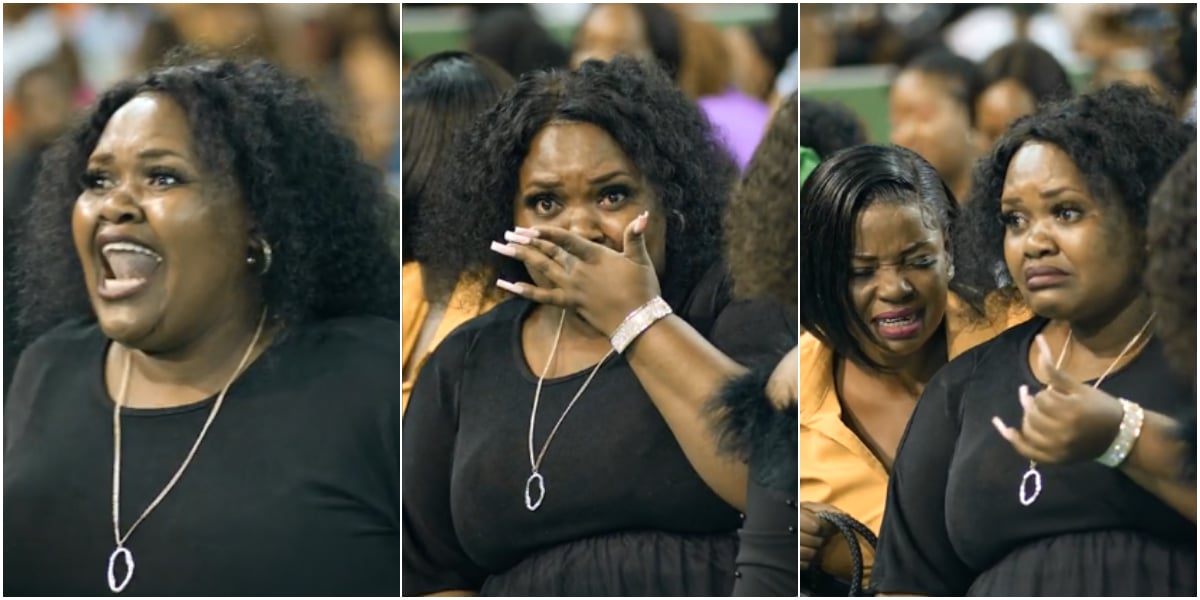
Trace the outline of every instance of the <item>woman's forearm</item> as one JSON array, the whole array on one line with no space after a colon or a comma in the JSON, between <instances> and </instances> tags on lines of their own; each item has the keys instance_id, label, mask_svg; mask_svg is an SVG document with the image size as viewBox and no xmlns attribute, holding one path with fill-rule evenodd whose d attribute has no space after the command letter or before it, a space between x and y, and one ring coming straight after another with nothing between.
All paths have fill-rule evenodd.
<instances>
[{"instance_id":1,"label":"woman's forearm","mask_svg":"<svg viewBox=\"0 0 1200 600\"><path fill-rule=\"evenodd\" d=\"M637 377L668 425L693 468L710 488L725 501L739 510L745 510L748 469L744 463L721 454L705 406L727 381L744 373L746 369L720 351L678 316L672 315L657 322L640 335L626 350L626 357Z\"/></svg>"},{"instance_id":2,"label":"woman's forearm","mask_svg":"<svg viewBox=\"0 0 1200 600\"><path fill-rule=\"evenodd\" d=\"M1178 423L1166 415L1146 410L1141 432L1125 462L1120 466L1123 472L1142 487L1194 522L1196 518L1196 483L1185 481L1180 477L1187 458L1188 447L1177 435Z\"/></svg>"}]
</instances>

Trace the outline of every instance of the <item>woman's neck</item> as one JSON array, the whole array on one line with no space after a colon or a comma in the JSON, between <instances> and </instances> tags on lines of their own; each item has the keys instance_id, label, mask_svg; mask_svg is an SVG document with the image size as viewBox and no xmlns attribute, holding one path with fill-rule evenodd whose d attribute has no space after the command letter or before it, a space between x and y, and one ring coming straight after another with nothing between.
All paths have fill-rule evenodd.
<instances>
[{"instance_id":1,"label":"woman's neck","mask_svg":"<svg viewBox=\"0 0 1200 600\"><path fill-rule=\"evenodd\" d=\"M222 389L228 385L255 335L261 313L255 312L227 319L178 347L169 350L148 352L119 345L121 351L113 354L110 365L117 367L117 378L110 378L110 389L119 392L119 384L127 358L132 360L128 398L122 399L131 406L173 406L198 401ZM251 354L248 364L265 349L271 335L264 323L264 330Z\"/></svg>"},{"instance_id":2,"label":"woman's neck","mask_svg":"<svg viewBox=\"0 0 1200 600\"><path fill-rule=\"evenodd\" d=\"M887 370L880 370L859 365L849 360L844 361L847 372L889 385L899 386L909 393L919 394L937 371L948 362L947 340L943 330L939 328L920 350L910 355L884 364Z\"/></svg>"},{"instance_id":3,"label":"woman's neck","mask_svg":"<svg viewBox=\"0 0 1200 600\"><path fill-rule=\"evenodd\" d=\"M1069 325L1073 346L1085 348L1089 353L1098 358L1114 358L1121 354L1136 336L1145 328L1150 331L1146 326L1154 310L1147 296L1140 293L1136 298L1114 315L1109 315L1103 318L1071 321ZM1065 338L1067 331L1063 326L1061 336ZM1143 340L1149 336L1142 335Z\"/></svg>"}]
</instances>

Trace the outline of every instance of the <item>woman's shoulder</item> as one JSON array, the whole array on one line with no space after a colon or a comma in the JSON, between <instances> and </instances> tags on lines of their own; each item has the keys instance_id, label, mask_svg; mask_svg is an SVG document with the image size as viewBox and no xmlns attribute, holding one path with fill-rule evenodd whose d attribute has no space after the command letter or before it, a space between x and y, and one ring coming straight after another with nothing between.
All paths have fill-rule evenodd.
<instances>
[{"instance_id":1,"label":"woman's shoulder","mask_svg":"<svg viewBox=\"0 0 1200 600\"><path fill-rule=\"evenodd\" d=\"M1034 316L1025 303L1018 298L1004 295L992 295L985 300L982 311L969 304L952 291L947 297L946 317L949 355L952 359L1013 329L1030 322Z\"/></svg>"},{"instance_id":2,"label":"woman's shoulder","mask_svg":"<svg viewBox=\"0 0 1200 600\"><path fill-rule=\"evenodd\" d=\"M90 345L102 345L106 343L107 339L92 316L74 318L63 322L41 335L30 344L22 353L22 358L37 356L43 359L49 356L57 356L72 357L84 354L81 349Z\"/></svg>"},{"instance_id":3,"label":"woman's shoulder","mask_svg":"<svg viewBox=\"0 0 1200 600\"><path fill-rule=\"evenodd\" d=\"M804 333L800 338L798 346L799 400L801 417L810 417L819 411L825 399L833 387L833 365L834 351L810 333Z\"/></svg>"}]
</instances>

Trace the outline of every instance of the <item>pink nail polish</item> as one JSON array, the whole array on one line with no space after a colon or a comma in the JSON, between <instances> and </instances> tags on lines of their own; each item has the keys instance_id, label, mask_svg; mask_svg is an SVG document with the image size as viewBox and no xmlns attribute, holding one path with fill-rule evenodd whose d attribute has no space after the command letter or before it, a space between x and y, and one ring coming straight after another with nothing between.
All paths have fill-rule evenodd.
<instances>
[{"instance_id":1,"label":"pink nail polish","mask_svg":"<svg viewBox=\"0 0 1200 600\"><path fill-rule=\"evenodd\" d=\"M539 238L539 232L535 229L520 227L514 227L513 231L517 234L531 238Z\"/></svg>"},{"instance_id":2,"label":"pink nail polish","mask_svg":"<svg viewBox=\"0 0 1200 600\"><path fill-rule=\"evenodd\" d=\"M526 245L530 244L532 240L528 237L512 232L507 232L507 230L504 234L504 239L510 242L522 244Z\"/></svg>"},{"instance_id":3,"label":"pink nail polish","mask_svg":"<svg viewBox=\"0 0 1200 600\"><path fill-rule=\"evenodd\" d=\"M515 249L509 246L493 241L490 246L491 250L505 256L514 257L516 253Z\"/></svg>"},{"instance_id":4,"label":"pink nail polish","mask_svg":"<svg viewBox=\"0 0 1200 600\"><path fill-rule=\"evenodd\" d=\"M519 285L502 279L498 279L496 283L497 287L518 295L521 294L521 289Z\"/></svg>"}]
</instances>

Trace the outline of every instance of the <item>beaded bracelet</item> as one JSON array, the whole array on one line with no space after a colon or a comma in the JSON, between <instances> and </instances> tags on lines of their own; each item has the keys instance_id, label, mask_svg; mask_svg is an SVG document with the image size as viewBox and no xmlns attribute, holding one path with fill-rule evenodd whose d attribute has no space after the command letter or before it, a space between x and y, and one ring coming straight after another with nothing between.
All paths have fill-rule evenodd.
<instances>
[{"instance_id":1,"label":"beaded bracelet","mask_svg":"<svg viewBox=\"0 0 1200 600\"><path fill-rule=\"evenodd\" d=\"M645 304L631 312L610 336L611 343L617 353L621 353L639 336L654 323L673 313L671 308L660 296L654 298Z\"/></svg>"},{"instance_id":2,"label":"beaded bracelet","mask_svg":"<svg viewBox=\"0 0 1200 600\"><path fill-rule=\"evenodd\" d=\"M1098 463L1111 468L1115 468L1122 464L1127 458L1140 435L1144 419L1144 410L1140 405L1122 398L1118 400L1122 403L1123 416L1118 433L1106 451L1099 457L1095 459Z\"/></svg>"}]
</instances>

